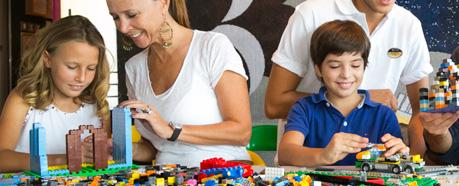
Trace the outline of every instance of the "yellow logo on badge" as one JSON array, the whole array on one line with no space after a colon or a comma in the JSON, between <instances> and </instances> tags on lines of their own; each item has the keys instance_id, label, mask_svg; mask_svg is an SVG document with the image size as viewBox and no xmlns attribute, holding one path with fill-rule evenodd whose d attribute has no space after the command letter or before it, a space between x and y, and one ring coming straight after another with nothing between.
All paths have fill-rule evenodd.
<instances>
[{"instance_id":1,"label":"yellow logo on badge","mask_svg":"<svg viewBox=\"0 0 459 186\"><path fill-rule=\"evenodd\" d=\"M390 48L387 53L387 55L391 58L397 58L401 57L403 53L401 49L397 48Z\"/></svg>"}]
</instances>

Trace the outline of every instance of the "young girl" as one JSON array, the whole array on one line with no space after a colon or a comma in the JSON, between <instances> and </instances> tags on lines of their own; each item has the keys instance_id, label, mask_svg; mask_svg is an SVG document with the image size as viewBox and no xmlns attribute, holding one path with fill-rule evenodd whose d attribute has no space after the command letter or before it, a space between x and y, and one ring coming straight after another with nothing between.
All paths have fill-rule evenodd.
<instances>
[{"instance_id":1,"label":"young girl","mask_svg":"<svg viewBox=\"0 0 459 186\"><path fill-rule=\"evenodd\" d=\"M109 87L109 65L106 59L104 42L102 37L96 28L87 18L80 16L71 16L62 19L41 30L37 35L31 49L23 57L20 70L20 76L16 88L11 91L5 103L0 119L0 172L15 171L29 169L29 131L34 123L39 122L46 130L46 151L48 155L48 165L54 165L66 164L66 143L65 136L70 129L77 129L80 124L91 124L98 128L109 119L109 113L108 104L106 98Z\"/></svg>"}]
</instances>

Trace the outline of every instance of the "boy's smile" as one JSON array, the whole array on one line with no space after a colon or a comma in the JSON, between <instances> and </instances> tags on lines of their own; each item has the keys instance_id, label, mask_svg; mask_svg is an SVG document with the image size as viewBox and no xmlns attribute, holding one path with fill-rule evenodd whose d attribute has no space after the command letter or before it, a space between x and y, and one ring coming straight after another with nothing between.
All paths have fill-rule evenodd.
<instances>
[{"instance_id":1,"label":"boy's smile","mask_svg":"<svg viewBox=\"0 0 459 186\"><path fill-rule=\"evenodd\" d=\"M354 96L358 96L357 90L362 81L364 70L364 61L360 53L352 53L346 52L340 55L334 54L328 54L321 65L320 69L315 69L327 89L327 95L330 100L343 99L350 98Z\"/></svg>"}]
</instances>

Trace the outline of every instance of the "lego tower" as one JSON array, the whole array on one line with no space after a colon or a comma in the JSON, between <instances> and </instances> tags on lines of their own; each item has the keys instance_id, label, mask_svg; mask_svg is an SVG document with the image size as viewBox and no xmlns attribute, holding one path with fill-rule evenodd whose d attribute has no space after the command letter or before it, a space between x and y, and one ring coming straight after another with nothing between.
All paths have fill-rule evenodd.
<instances>
[{"instance_id":1,"label":"lego tower","mask_svg":"<svg viewBox=\"0 0 459 186\"><path fill-rule=\"evenodd\" d=\"M131 128L132 122L131 117L131 113L129 108L114 108L112 111L112 128L113 156L113 160L118 163L124 163L129 166L133 165L132 164L132 133Z\"/></svg>"},{"instance_id":2,"label":"lego tower","mask_svg":"<svg viewBox=\"0 0 459 186\"><path fill-rule=\"evenodd\" d=\"M30 165L31 171L37 173L41 176L47 176L48 174L47 158L46 151L46 137L45 128L42 127L40 123L33 123L33 127L29 132L29 138L30 142L29 146L30 156Z\"/></svg>"},{"instance_id":3,"label":"lego tower","mask_svg":"<svg viewBox=\"0 0 459 186\"><path fill-rule=\"evenodd\" d=\"M439 68L436 74L433 85L431 87L430 91L426 88L422 88L419 90L420 96L420 110L423 112L452 112L459 109L459 64L456 62L454 62L450 59L444 59Z\"/></svg>"}]
</instances>

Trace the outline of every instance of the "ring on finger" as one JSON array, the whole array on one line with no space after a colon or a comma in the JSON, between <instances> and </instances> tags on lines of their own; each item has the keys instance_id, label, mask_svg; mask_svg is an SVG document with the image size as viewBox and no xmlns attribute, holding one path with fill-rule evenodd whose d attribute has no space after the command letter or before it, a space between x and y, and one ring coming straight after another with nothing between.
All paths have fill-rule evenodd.
<instances>
[{"instance_id":1,"label":"ring on finger","mask_svg":"<svg viewBox=\"0 0 459 186\"><path fill-rule=\"evenodd\" d=\"M142 112L148 114L150 114L152 112L151 108L147 105L148 106L144 109L142 109Z\"/></svg>"}]
</instances>

